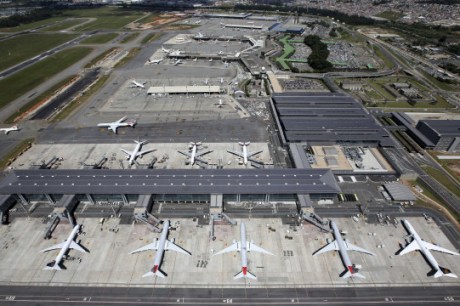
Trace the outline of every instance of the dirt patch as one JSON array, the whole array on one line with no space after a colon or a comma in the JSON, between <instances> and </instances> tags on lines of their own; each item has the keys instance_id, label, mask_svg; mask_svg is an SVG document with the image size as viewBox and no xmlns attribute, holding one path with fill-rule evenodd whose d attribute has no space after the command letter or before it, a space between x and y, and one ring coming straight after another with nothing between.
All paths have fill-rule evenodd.
<instances>
[{"instance_id":1,"label":"dirt patch","mask_svg":"<svg viewBox=\"0 0 460 306\"><path fill-rule=\"evenodd\" d=\"M175 22L180 20L184 17L174 15L170 15L164 14L166 15L161 15L152 17L153 20L145 23L133 23L128 26L131 29L136 30L142 30L161 27L161 26Z\"/></svg>"}]
</instances>

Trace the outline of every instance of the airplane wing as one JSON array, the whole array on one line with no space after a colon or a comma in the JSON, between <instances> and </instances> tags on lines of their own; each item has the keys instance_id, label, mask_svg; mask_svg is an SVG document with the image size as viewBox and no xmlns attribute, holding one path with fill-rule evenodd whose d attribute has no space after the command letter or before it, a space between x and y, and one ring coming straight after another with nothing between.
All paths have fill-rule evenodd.
<instances>
[{"instance_id":1,"label":"airplane wing","mask_svg":"<svg viewBox=\"0 0 460 306\"><path fill-rule=\"evenodd\" d=\"M240 157L243 157L243 154L240 152L235 151L227 150L227 152Z\"/></svg>"},{"instance_id":2,"label":"airplane wing","mask_svg":"<svg viewBox=\"0 0 460 306\"><path fill-rule=\"evenodd\" d=\"M368 254L374 256L375 256L375 254L357 246L350 243L346 241L345 240L345 245L348 251L354 251Z\"/></svg>"},{"instance_id":3,"label":"airplane wing","mask_svg":"<svg viewBox=\"0 0 460 306\"><path fill-rule=\"evenodd\" d=\"M420 250L420 246L418 244L415 239L412 242L404 248L398 255L403 255L410 252L417 250Z\"/></svg>"},{"instance_id":4,"label":"airplane wing","mask_svg":"<svg viewBox=\"0 0 460 306\"><path fill-rule=\"evenodd\" d=\"M155 151L155 149L148 149L150 150L141 151L136 154L136 157L139 156L146 154L150 152Z\"/></svg>"},{"instance_id":5,"label":"airplane wing","mask_svg":"<svg viewBox=\"0 0 460 306\"><path fill-rule=\"evenodd\" d=\"M202 151L197 151L196 153L196 157L202 156L207 154L213 151L211 150L204 150Z\"/></svg>"},{"instance_id":6,"label":"airplane wing","mask_svg":"<svg viewBox=\"0 0 460 306\"><path fill-rule=\"evenodd\" d=\"M129 156L133 155L132 154L132 152L127 151L123 149L120 150L122 151Z\"/></svg>"},{"instance_id":7,"label":"airplane wing","mask_svg":"<svg viewBox=\"0 0 460 306\"><path fill-rule=\"evenodd\" d=\"M247 242L247 249L248 251L252 251L260 253L262 253L270 255L275 255L270 252L256 245L251 241L252 242Z\"/></svg>"},{"instance_id":8,"label":"airplane wing","mask_svg":"<svg viewBox=\"0 0 460 306\"><path fill-rule=\"evenodd\" d=\"M155 240L153 243L146 245L142 247L131 252L129 253L131 254L144 251L151 250L157 250L158 248L159 243L158 240Z\"/></svg>"},{"instance_id":9,"label":"airplane wing","mask_svg":"<svg viewBox=\"0 0 460 306\"><path fill-rule=\"evenodd\" d=\"M213 256L222 254L230 252L240 251L240 242L236 242L234 243L228 247L214 254Z\"/></svg>"},{"instance_id":10,"label":"airplane wing","mask_svg":"<svg viewBox=\"0 0 460 306\"><path fill-rule=\"evenodd\" d=\"M178 246L173 242L166 239L165 250L170 250L174 251L188 255L191 255L191 253Z\"/></svg>"},{"instance_id":11,"label":"airplane wing","mask_svg":"<svg viewBox=\"0 0 460 306\"><path fill-rule=\"evenodd\" d=\"M186 156L191 157L191 154L187 152L179 151L178 152Z\"/></svg>"},{"instance_id":12,"label":"airplane wing","mask_svg":"<svg viewBox=\"0 0 460 306\"><path fill-rule=\"evenodd\" d=\"M120 119L117 121L116 122L116 123L120 123L124 121L124 119L125 121L127 117L125 115L124 117Z\"/></svg>"},{"instance_id":13,"label":"airplane wing","mask_svg":"<svg viewBox=\"0 0 460 306\"><path fill-rule=\"evenodd\" d=\"M119 127L115 125L111 125L107 128L111 130L116 134L117 132L117 128Z\"/></svg>"},{"instance_id":14,"label":"airplane wing","mask_svg":"<svg viewBox=\"0 0 460 306\"><path fill-rule=\"evenodd\" d=\"M338 245L335 240L325 246L321 248L314 253L313 252L313 256L327 252L332 251L338 251L339 249Z\"/></svg>"},{"instance_id":15,"label":"airplane wing","mask_svg":"<svg viewBox=\"0 0 460 306\"><path fill-rule=\"evenodd\" d=\"M45 249L44 249L39 252L46 252L57 249L60 249L64 247L66 241L65 240L64 242L57 244Z\"/></svg>"},{"instance_id":16,"label":"airplane wing","mask_svg":"<svg viewBox=\"0 0 460 306\"><path fill-rule=\"evenodd\" d=\"M69 248L77 250L83 253L89 253L84 249L80 246L80 245L73 241L72 241L70 246Z\"/></svg>"},{"instance_id":17,"label":"airplane wing","mask_svg":"<svg viewBox=\"0 0 460 306\"><path fill-rule=\"evenodd\" d=\"M251 152L247 154L248 158L258 154L262 152L263 152L263 150L259 150L261 151Z\"/></svg>"},{"instance_id":18,"label":"airplane wing","mask_svg":"<svg viewBox=\"0 0 460 306\"><path fill-rule=\"evenodd\" d=\"M453 255L460 255L460 254L449 250L433 244L431 244L427 242L422 240L422 243L427 249L436 251Z\"/></svg>"}]
</instances>

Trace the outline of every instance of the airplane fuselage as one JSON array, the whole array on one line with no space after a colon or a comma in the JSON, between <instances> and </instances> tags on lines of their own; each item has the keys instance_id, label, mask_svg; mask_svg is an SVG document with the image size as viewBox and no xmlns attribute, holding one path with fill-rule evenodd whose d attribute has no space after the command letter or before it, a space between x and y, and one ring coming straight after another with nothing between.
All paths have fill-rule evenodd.
<instances>
[{"instance_id":1,"label":"airplane fuselage","mask_svg":"<svg viewBox=\"0 0 460 306\"><path fill-rule=\"evenodd\" d=\"M158 241L158 249L154 259L154 265L152 269L152 273L156 273L161 263L165 249L165 246L168 233L169 229L169 221L164 221L163 225L163 229L160 237Z\"/></svg>"},{"instance_id":2,"label":"airplane fuselage","mask_svg":"<svg viewBox=\"0 0 460 306\"><path fill-rule=\"evenodd\" d=\"M242 148L243 152L243 161L244 165L247 165L248 161L247 146L245 143Z\"/></svg>"},{"instance_id":3,"label":"airplane fuselage","mask_svg":"<svg viewBox=\"0 0 460 306\"><path fill-rule=\"evenodd\" d=\"M80 224L77 224L73 229L71 233L67 239L64 245L61 249L58 255L55 260L55 265L58 265L62 260L64 256L69 249L72 242L79 231L81 226Z\"/></svg>"},{"instance_id":4,"label":"airplane fuselage","mask_svg":"<svg viewBox=\"0 0 460 306\"><path fill-rule=\"evenodd\" d=\"M137 155L140 150L142 146L142 143L140 142L136 144L136 146L133 151L129 157L129 163L131 166L134 162L137 156Z\"/></svg>"},{"instance_id":5,"label":"airplane fuselage","mask_svg":"<svg viewBox=\"0 0 460 306\"><path fill-rule=\"evenodd\" d=\"M197 147L195 143L192 148L190 159L190 164L193 165L194 165L195 161L196 151L197 153Z\"/></svg>"},{"instance_id":6,"label":"airplane fuselage","mask_svg":"<svg viewBox=\"0 0 460 306\"><path fill-rule=\"evenodd\" d=\"M243 223L241 223L240 229L241 247L240 245L241 251L241 263L243 275L246 276L247 272L247 245L245 228L245 224Z\"/></svg>"},{"instance_id":7,"label":"airplane fuselage","mask_svg":"<svg viewBox=\"0 0 460 306\"><path fill-rule=\"evenodd\" d=\"M431 253L425 246L422 242L422 240L418 234L407 220L402 221L404 225L410 233L413 238L417 243L420 249L420 251L425 257L429 263L432 267L434 269L437 271L441 269L440 268L439 265L434 257Z\"/></svg>"},{"instance_id":8,"label":"airplane fuselage","mask_svg":"<svg viewBox=\"0 0 460 306\"><path fill-rule=\"evenodd\" d=\"M337 226L332 220L331 222L331 227L333 230L333 234L336 240L339 250L340 255L347 269L352 273L354 273L353 266L353 265L348 255L347 248L346 249L345 243Z\"/></svg>"}]
</instances>

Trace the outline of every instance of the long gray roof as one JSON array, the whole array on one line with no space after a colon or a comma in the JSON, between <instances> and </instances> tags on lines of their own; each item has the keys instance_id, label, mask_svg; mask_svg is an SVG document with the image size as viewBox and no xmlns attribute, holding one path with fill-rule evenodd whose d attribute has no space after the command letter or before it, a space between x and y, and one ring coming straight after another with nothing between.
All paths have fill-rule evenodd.
<instances>
[{"instance_id":1,"label":"long gray roof","mask_svg":"<svg viewBox=\"0 0 460 306\"><path fill-rule=\"evenodd\" d=\"M351 97L340 93L290 93L273 94L272 99L274 108L274 113L286 139L290 142L309 141L319 142L344 141L351 141L355 142L364 141L377 142L383 145L392 145L391 140L386 132L367 111L361 104Z\"/></svg>"},{"instance_id":2,"label":"long gray roof","mask_svg":"<svg viewBox=\"0 0 460 306\"><path fill-rule=\"evenodd\" d=\"M154 194L296 194L304 194L339 193L340 189L330 169L209 169L203 170L195 169L113 170L95 170L91 169L69 170L48 170L14 170L0 184L0 194L47 194Z\"/></svg>"}]
</instances>

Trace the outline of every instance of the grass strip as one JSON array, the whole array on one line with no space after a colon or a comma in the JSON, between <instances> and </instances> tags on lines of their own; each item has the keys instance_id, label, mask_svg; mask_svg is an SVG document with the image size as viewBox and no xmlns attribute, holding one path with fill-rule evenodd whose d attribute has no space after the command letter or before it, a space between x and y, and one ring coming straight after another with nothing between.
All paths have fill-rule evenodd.
<instances>
[{"instance_id":1,"label":"grass strip","mask_svg":"<svg viewBox=\"0 0 460 306\"><path fill-rule=\"evenodd\" d=\"M2 94L0 97L0 108L4 107L27 92L31 90L56 74L66 69L70 66L86 56L91 52L92 48L82 47L74 47L76 48L67 49L52 55L37 63L4 79L0 80L0 88L2 88Z\"/></svg>"},{"instance_id":2,"label":"grass strip","mask_svg":"<svg viewBox=\"0 0 460 306\"><path fill-rule=\"evenodd\" d=\"M0 169L4 169L8 166L21 154L31 147L32 142L33 144L34 138L30 138L22 141L12 150L4 157L0 160Z\"/></svg>"},{"instance_id":3,"label":"grass strip","mask_svg":"<svg viewBox=\"0 0 460 306\"><path fill-rule=\"evenodd\" d=\"M65 79L54 85L49 89L28 103L19 108L18 110L5 120L5 123L11 124L15 123L37 106L43 101L54 94L58 90L63 87L76 77L76 74Z\"/></svg>"}]
</instances>

